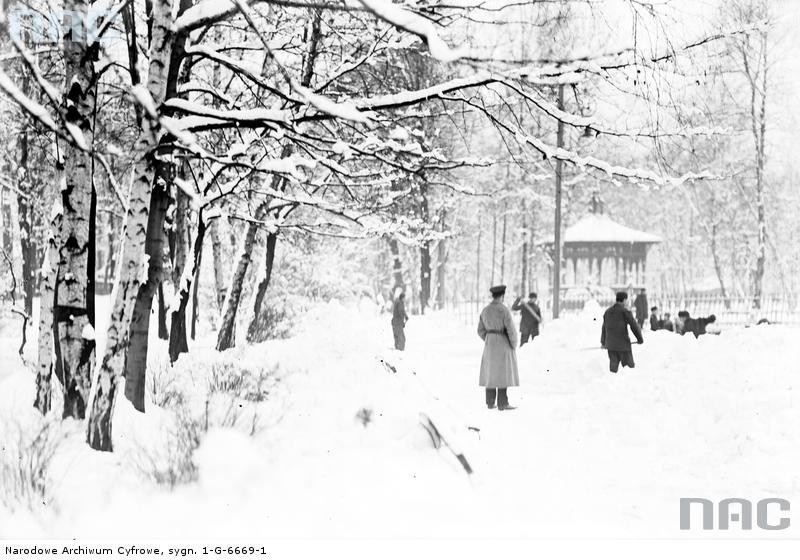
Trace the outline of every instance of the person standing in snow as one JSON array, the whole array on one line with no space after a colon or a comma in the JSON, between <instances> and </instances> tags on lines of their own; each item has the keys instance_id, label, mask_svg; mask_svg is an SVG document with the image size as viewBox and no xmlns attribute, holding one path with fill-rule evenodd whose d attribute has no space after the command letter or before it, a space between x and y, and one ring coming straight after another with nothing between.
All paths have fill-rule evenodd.
<instances>
[{"instance_id":1,"label":"person standing in snow","mask_svg":"<svg viewBox=\"0 0 800 560\"><path fill-rule=\"evenodd\" d=\"M634 305L636 317L637 322L640 328L643 326L648 316L647 312L648 310L648 305L646 293L644 288L639 291L634 300Z\"/></svg>"},{"instance_id":2,"label":"person standing in snow","mask_svg":"<svg viewBox=\"0 0 800 560\"><path fill-rule=\"evenodd\" d=\"M406 340L404 332L405 323L408 321L408 317L406 313L404 301L405 294L402 291L397 297L393 305L392 312L392 318L391 323L393 332L395 348L400 351L404 351Z\"/></svg>"},{"instance_id":3,"label":"person standing in snow","mask_svg":"<svg viewBox=\"0 0 800 560\"><path fill-rule=\"evenodd\" d=\"M503 303L506 287L505 285L491 287L492 302L483 309L480 315L477 332L485 344L480 367L479 386L485 387L486 405L491 409L496 406L500 410L510 410L516 407L509 406L507 388L519 386L519 379L516 352L516 342L518 336L510 310Z\"/></svg>"},{"instance_id":4,"label":"person standing in snow","mask_svg":"<svg viewBox=\"0 0 800 560\"><path fill-rule=\"evenodd\" d=\"M528 297L528 302L523 302L521 297L517 297L511 308L512 311L521 311L520 328L521 337L520 342L520 347L537 336L539 335L539 327L541 320L541 313L537 301L537 293L531 292Z\"/></svg>"},{"instance_id":5,"label":"person standing in snow","mask_svg":"<svg viewBox=\"0 0 800 560\"><path fill-rule=\"evenodd\" d=\"M610 362L609 366L611 373L617 373L620 363L624 367L635 368L631 344L628 333L629 325L639 344L643 344L643 340L641 328L625 304L629 295L625 292L617 292L616 297L616 303L607 309L604 314L601 336L601 346L607 349Z\"/></svg>"}]
</instances>

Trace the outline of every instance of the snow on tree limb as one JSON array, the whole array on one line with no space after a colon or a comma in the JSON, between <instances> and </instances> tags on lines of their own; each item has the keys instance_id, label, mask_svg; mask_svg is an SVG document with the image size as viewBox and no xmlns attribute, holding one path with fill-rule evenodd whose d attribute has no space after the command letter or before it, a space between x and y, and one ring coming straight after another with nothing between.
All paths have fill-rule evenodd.
<instances>
[{"instance_id":1,"label":"snow on tree limb","mask_svg":"<svg viewBox=\"0 0 800 560\"><path fill-rule=\"evenodd\" d=\"M284 110L259 108L246 110L221 110L195 103L179 98L173 98L165 101L164 106L179 110L184 113L201 117L209 117L225 121L232 121L264 123L265 122L287 124L289 121L290 113Z\"/></svg>"},{"instance_id":2,"label":"snow on tree limb","mask_svg":"<svg viewBox=\"0 0 800 560\"><path fill-rule=\"evenodd\" d=\"M59 128L55 121L50 115L45 107L27 97L16 85L2 69L0 69L0 87L5 93L9 97L14 101L26 112L47 128L55 132Z\"/></svg>"},{"instance_id":3,"label":"snow on tree limb","mask_svg":"<svg viewBox=\"0 0 800 560\"><path fill-rule=\"evenodd\" d=\"M443 62L452 62L466 55L468 48L464 46L453 50L439 37L436 28L432 22L388 0L358 0L361 4L377 17L397 27L420 37L427 45L430 52L433 57Z\"/></svg>"}]
</instances>

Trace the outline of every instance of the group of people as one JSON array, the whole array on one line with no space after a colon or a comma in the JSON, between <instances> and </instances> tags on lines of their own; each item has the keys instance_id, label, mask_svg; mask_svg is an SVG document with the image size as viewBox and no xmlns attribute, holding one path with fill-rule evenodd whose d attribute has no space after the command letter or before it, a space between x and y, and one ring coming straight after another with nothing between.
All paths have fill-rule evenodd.
<instances>
[{"instance_id":1,"label":"group of people","mask_svg":"<svg viewBox=\"0 0 800 560\"><path fill-rule=\"evenodd\" d=\"M716 316L712 314L706 317L692 318L688 311L683 310L678 313L677 320L673 323L670 313L665 313L660 317L658 306L653 306L650 310L650 326L652 331L665 330L683 335L687 333L691 333L697 338L702 335L707 334L709 325L715 324L716 320Z\"/></svg>"},{"instance_id":2,"label":"group of people","mask_svg":"<svg viewBox=\"0 0 800 560\"><path fill-rule=\"evenodd\" d=\"M485 389L486 404L489 409L512 410L508 397L508 388L519 386L519 375L516 354L517 340L520 347L538 336L543 317L535 293L529 293L527 300L517 296L510 309L503 303L506 291L505 284L489 288L493 300L480 312L477 334L485 342L480 368L479 385ZM601 347L607 351L609 360L609 370L613 373L618 372L620 366L634 368L635 364L629 334L629 327L639 345L644 343L642 330L647 314L642 319L641 306L646 310L646 296L643 290L638 293L633 305L636 317L628 306L628 293L624 291L616 292L615 303L604 312L600 339ZM668 312L660 317L657 307L650 307L650 330L667 330L683 334L690 332L697 337L707 332L707 326L716 320L714 315L702 318L692 318L687 311L679 311L677 321L673 323ZM400 293L396 299L392 311L392 325L396 350L405 350L404 328L408 318L405 309L404 294ZM512 311L521 311L519 333L512 315Z\"/></svg>"}]
</instances>

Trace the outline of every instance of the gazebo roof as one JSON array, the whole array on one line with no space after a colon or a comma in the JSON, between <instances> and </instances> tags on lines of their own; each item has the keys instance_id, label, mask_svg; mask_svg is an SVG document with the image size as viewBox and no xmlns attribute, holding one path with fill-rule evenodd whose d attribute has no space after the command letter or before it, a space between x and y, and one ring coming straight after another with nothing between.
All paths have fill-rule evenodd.
<instances>
[{"instance_id":1,"label":"gazebo roof","mask_svg":"<svg viewBox=\"0 0 800 560\"><path fill-rule=\"evenodd\" d=\"M655 235L630 228L614 221L604 215L588 214L564 231L563 243L661 243L661 238ZM554 243L553 235L543 239L539 243Z\"/></svg>"}]
</instances>

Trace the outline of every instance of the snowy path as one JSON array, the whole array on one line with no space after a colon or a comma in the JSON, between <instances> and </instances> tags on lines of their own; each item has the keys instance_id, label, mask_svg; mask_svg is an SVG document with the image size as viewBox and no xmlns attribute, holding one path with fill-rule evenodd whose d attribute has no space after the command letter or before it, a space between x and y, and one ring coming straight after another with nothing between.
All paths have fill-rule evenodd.
<instances>
[{"instance_id":1,"label":"snowy path","mask_svg":"<svg viewBox=\"0 0 800 560\"><path fill-rule=\"evenodd\" d=\"M543 336L519 350L521 386L508 392L515 411L486 410L477 380L482 345L472 327L463 327L448 317L432 317L409 322L408 357L428 388L459 411L468 423L481 427L478 448L485 463L475 468L491 479L482 490L508 513L505 530L521 536L541 533L533 524L557 524L547 531L604 535L675 535L678 498L691 496L760 498L775 495L791 498L800 481L795 466L800 456L796 444L800 425L794 393L800 372L798 346L782 342L797 336L797 331L744 329L697 340L663 332L646 334L646 344L634 347L638 368L613 375L607 371L607 354L598 348L599 329L596 317L566 319L543 327Z\"/></svg>"},{"instance_id":2,"label":"snowy path","mask_svg":"<svg viewBox=\"0 0 800 560\"><path fill-rule=\"evenodd\" d=\"M169 413L152 406L144 417L120 401L115 421L117 452L112 455L92 453L83 443L82 426L66 424L69 443L53 464L55 510L38 519L0 514L0 533L58 536L247 537L417 538L599 536L645 537L688 536L678 531L678 500L682 497L782 497L792 500L800 487L800 416L796 397L800 358L797 330L773 326L736 330L696 340L667 333L646 333L645 345L635 348L637 369L609 375L605 353L598 349L597 319L587 316L546 323L541 337L519 351L521 386L509 392L516 411L486 410L477 381L482 345L472 326L464 326L445 314L411 317L406 353L393 351L388 316L329 303L312 310L295 338L232 350L223 357L200 343L178 366L192 376L202 374L214 359L233 359L242 366L274 367L280 382L261 409L264 430L254 439L232 429L211 429L195 455L199 480L170 490L141 478L128 462L142 441L156 442ZM31 419L32 384L29 373L20 369L0 381L0 410ZM443 431L475 470L470 477L446 449L436 450L420 424L419 412L432 412ZM401 370L392 375L380 362L382 356ZM204 387L199 379L187 387L195 391ZM130 516L146 504L147 515ZM799 536L793 527L780 536Z\"/></svg>"}]
</instances>

